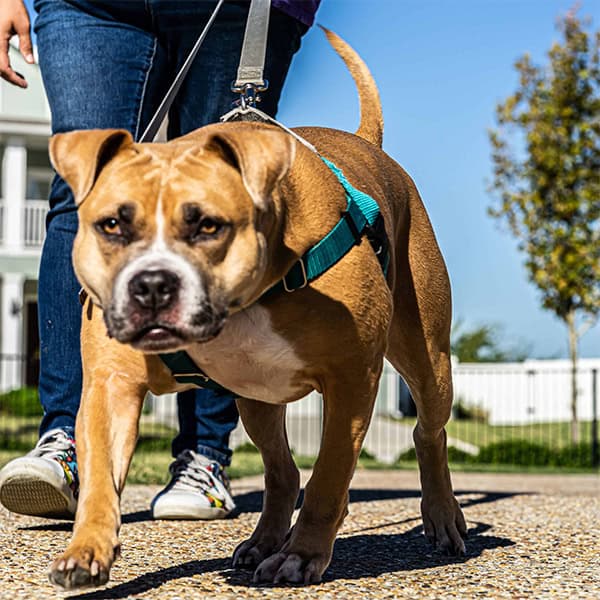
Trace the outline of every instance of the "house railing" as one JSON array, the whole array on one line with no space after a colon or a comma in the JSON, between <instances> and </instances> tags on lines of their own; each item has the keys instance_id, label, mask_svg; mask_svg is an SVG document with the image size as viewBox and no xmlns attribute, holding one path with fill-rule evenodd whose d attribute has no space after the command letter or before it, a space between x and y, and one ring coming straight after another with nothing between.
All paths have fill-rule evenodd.
<instances>
[{"instance_id":1,"label":"house railing","mask_svg":"<svg viewBox=\"0 0 600 600\"><path fill-rule=\"evenodd\" d=\"M48 202L44 200L26 200L24 204L23 235L23 240L24 246L29 248L34 247L41 247L45 238L45 221L48 208Z\"/></svg>"},{"instance_id":2,"label":"house railing","mask_svg":"<svg viewBox=\"0 0 600 600\"><path fill-rule=\"evenodd\" d=\"M21 240L22 246L27 249L40 249L44 241L46 232L45 227L46 216L48 209L48 202L44 200L26 200L23 204ZM0 201L0 245L6 242L7 236L5 232L5 227L11 227L10 223L6 222L6 217L7 213L4 199Z\"/></svg>"}]
</instances>

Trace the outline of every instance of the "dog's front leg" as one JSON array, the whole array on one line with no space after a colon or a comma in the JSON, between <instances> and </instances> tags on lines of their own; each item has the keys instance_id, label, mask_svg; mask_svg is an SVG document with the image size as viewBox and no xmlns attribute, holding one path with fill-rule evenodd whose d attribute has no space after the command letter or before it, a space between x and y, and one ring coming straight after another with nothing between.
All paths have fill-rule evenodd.
<instances>
[{"instance_id":1,"label":"dog's front leg","mask_svg":"<svg viewBox=\"0 0 600 600\"><path fill-rule=\"evenodd\" d=\"M146 389L134 383L128 375L119 372L119 366L109 363L108 368L97 368L84 377L84 389L76 426L76 440L80 482L80 491L73 536L67 550L53 562L49 576L52 582L66 589L102 585L108 581L110 569L119 552L118 532L120 527L120 497L136 442L138 429L138 421Z\"/></svg>"},{"instance_id":2,"label":"dog's front leg","mask_svg":"<svg viewBox=\"0 0 600 600\"><path fill-rule=\"evenodd\" d=\"M280 551L263 561L256 570L254 576L254 582L293 583L307 584L319 582L331 559L336 534L347 513L349 486L369 423L374 403L381 369L381 364L377 370L357 369L350 374L346 371L334 374L324 385L324 424L321 448L311 478L306 487L303 505L297 521Z\"/></svg>"}]
</instances>

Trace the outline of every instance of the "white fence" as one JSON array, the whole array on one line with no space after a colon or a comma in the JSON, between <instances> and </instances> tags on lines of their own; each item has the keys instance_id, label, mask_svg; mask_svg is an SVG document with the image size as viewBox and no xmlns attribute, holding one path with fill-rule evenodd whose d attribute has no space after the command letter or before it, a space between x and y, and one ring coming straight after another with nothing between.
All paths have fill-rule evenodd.
<instances>
[{"instance_id":1,"label":"white fence","mask_svg":"<svg viewBox=\"0 0 600 600\"><path fill-rule=\"evenodd\" d=\"M541 423L569 421L571 417L571 377L570 362L566 360L528 360L521 363L470 363L456 364L453 369L455 403L459 401L468 407L481 409L487 413L489 425L523 425L533 423ZM588 421L592 419L592 373L595 368L600 374L600 359L580 359L578 365L577 388L577 409L579 420Z\"/></svg>"},{"instance_id":2,"label":"white fence","mask_svg":"<svg viewBox=\"0 0 600 600\"><path fill-rule=\"evenodd\" d=\"M473 363L453 364L454 402L486 412L489 425L525 425L538 423L567 422L571 419L570 401L570 369L568 361L557 360L531 361L520 363ZM374 414L364 445L365 450L383 462L393 462L404 452L412 447L412 426L398 419L403 415L399 407L406 407L407 388L392 367L386 362L377 398ZM288 405L287 416L287 428L291 447L299 455L315 456L319 449L322 424L322 398L318 393L313 393L299 401ZM600 359L581 359L579 363L578 390L578 416L581 421L590 421L592 417L592 372L595 368L600 374ZM177 428L177 413L175 395L152 398L152 411L149 419ZM460 439L449 438L449 445L471 454L479 452L477 447ZM240 424L233 434L231 446L234 448L250 440Z\"/></svg>"}]
</instances>

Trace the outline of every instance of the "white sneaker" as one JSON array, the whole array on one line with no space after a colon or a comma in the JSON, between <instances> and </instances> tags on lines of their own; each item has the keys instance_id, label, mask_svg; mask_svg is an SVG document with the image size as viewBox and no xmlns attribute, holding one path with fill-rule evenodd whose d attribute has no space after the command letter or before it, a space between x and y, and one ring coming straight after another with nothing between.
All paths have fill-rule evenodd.
<instances>
[{"instance_id":1,"label":"white sneaker","mask_svg":"<svg viewBox=\"0 0 600 600\"><path fill-rule=\"evenodd\" d=\"M183 450L169 468L172 478L168 485L154 498L151 505L152 517L156 519L201 519L206 520L224 518L235 508L235 504L230 494L230 483L224 469L219 463L191 450Z\"/></svg>"},{"instance_id":2,"label":"white sneaker","mask_svg":"<svg viewBox=\"0 0 600 600\"><path fill-rule=\"evenodd\" d=\"M10 511L21 514L53 518L72 519L75 514L79 489L77 462L75 450L75 441L61 429L55 429L46 433L38 442L35 448L23 457L12 460L0 471L0 502Z\"/></svg>"}]
</instances>

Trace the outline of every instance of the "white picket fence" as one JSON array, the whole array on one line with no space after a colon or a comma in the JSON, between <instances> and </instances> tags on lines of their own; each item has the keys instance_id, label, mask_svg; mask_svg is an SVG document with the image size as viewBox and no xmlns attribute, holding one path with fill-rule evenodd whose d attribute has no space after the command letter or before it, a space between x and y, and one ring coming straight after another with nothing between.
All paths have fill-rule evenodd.
<instances>
[{"instance_id":1,"label":"white picket fence","mask_svg":"<svg viewBox=\"0 0 600 600\"><path fill-rule=\"evenodd\" d=\"M453 364L454 400L466 406L486 411L489 425L520 425L566 421L570 421L570 361L560 360L529 360L522 363L457 363ZM402 422L401 406L406 406L407 388L393 368L386 362L380 385L373 417L363 448L382 462L393 462L404 452L412 447L412 427ZM298 455L315 456L319 449L322 425L322 397L314 391L308 396L287 406L287 428L291 447ZM581 359L579 363L578 390L578 413L581 421L589 421L592 417L592 373L595 368L600 376L600 359ZM151 414L145 418L177 428L177 412L175 395L151 398ZM241 423L232 435L231 445L233 449L249 441ZM449 444L471 454L478 453L478 448L459 439L449 439Z\"/></svg>"},{"instance_id":2,"label":"white picket fence","mask_svg":"<svg viewBox=\"0 0 600 600\"><path fill-rule=\"evenodd\" d=\"M460 401L467 406L481 409L488 414L488 422L492 425L524 425L532 423L543 423L569 421L571 417L571 369L569 360L527 360L521 363L470 363L454 364L453 373L455 402ZM581 359L578 363L577 390L577 409L579 420L588 421L592 419L592 380L594 368L600 377L600 359Z\"/></svg>"}]
</instances>

